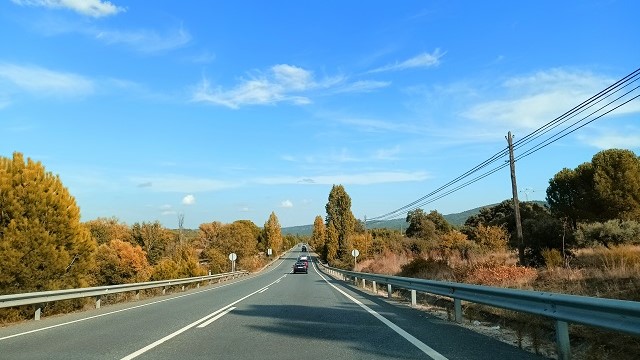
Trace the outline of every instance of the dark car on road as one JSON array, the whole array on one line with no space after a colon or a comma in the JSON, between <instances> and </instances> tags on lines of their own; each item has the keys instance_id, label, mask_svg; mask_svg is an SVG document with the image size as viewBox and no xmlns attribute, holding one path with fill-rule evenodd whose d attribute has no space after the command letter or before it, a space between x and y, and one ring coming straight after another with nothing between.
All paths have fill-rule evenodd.
<instances>
[{"instance_id":1,"label":"dark car on road","mask_svg":"<svg viewBox=\"0 0 640 360\"><path fill-rule=\"evenodd\" d=\"M300 261L297 261L293 266L293 273L305 273L305 275L308 271L307 267L304 262Z\"/></svg>"},{"instance_id":2,"label":"dark car on road","mask_svg":"<svg viewBox=\"0 0 640 360\"><path fill-rule=\"evenodd\" d=\"M303 252L307 252L307 247L303 245L301 251Z\"/></svg>"}]
</instances>

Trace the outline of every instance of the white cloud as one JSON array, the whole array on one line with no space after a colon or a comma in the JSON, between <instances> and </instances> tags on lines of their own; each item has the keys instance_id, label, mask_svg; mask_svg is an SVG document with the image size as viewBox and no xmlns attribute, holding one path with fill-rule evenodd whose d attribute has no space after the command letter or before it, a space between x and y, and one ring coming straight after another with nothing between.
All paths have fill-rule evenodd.
<instances>
[{"instance_id":1,"label":"white cloud","mask_svg":"<svg viewBox=\"0 0 640 360\"><path fill-rule=\"evenodd\" d=\"M125 8L117 6L108 1L94 0L11 0L16 4L23 6L32 6L52 8L65 8L76 12L82 15L99 18L100 17L114 15L118 13L126 11Z\"/></svg>"},{"instance_id":2,"label":"white cloud","mask_svg":"<svg viewBox=\"0 0 640 360\"><path fill-rule=\"evenodd\" d=\"M603 150L615 148L626 149L636 149L640 148L640 129L633 127L628 127L621 131L618 129L605 129L598 131L594 134L593 132L586 134L580 134L579 139L588 144L599 149Z\"/></svg>"},{"instance_id":3,"label":"white cloud","mask_svg":"<svg viewBox=\"0 0 640 360\"><path fill-rule=\"evenodd\" d=\"M316 90L329 88L344 81L342 77L327 77L317 81L312 72L302 68L286 64L279 64L271 67L267 72L258 72L245 79L233 88L226 90L221 87L213 87L205 77L193 92L192 100L198 102L204 102L228 107L233 109L237 109L245 105L266 105L286 102L298 105L305 105L312 102L306 93Z\"/></svg>"},{"instance_id":4,"label":"white cloud","mask_svg":"<svg viewBox=\"0 0 640 360\"><path fill-rule=\"evenodd\" d=\"M71 96L86 95L92 93L94 89L94 85L92 81L82 76L70 73L58 72L43 68L34 66L26 66L4 63L0 63L0 81L3 79L23 90L40 95Z\"/></svg>"},{"instance_id":5,"label":"white cloud","mask_svg":"<svg viewBox=\"0 0 640 360\"><path fill-rule=\"evenodd\" d=\"M358 93L371 92L378 89L387 87L391 85L391 81L373 81L366 80L362 81L356 81L352 83L345 84L344 86L338 88L334 93L353 93L357 92Z\"/></svg>"},{"instance_id":6,"label":"white cloud","mask_svg":"<svg viewBox=\"0 0 640 360\"><path fill-rule=\"evenodd\" d=\"M380 149L376 150L374 155L374 159L381 160L396 160L397 156L400 152L400 147L398 146L392 147L394 148Z\"/></svg>"},{"instance_id":7,"label":"white cloud","mask_svg":"<svg viewBox=\"0 0 640 360\"><path fill-rule=\"evenodd\" d=\"M415 68L426 68L438 66L440 63L440 59L445 55L440 49L436 49L431 53L425 52L418 55L402 62L398 62L380 67L373 70L369 71L369 73L374 73L392 71L397 71L410 69Z\"/></svg>"},{"instance_id":8,"label":"white cloud","mask_svg":"<svg viewBox=\"0 0 640 360\"><path fill-rule=\"evenodd\" d=\"M424 133L426 129L413 124L405 123L398 121L388 121L365 118L358 118L344 117L337 120L342 123L348 125L358 128L358 130L365 132L375 132L386 133L390 132L409 133L415 134L418 133Z\"/></svg>"},{"instance_id":9,"label":"white cloud","mask_svg":"<svg viewBox=\"0 0 640 360\"><path fill-rule=\"evenodd\" d=\"M366 185L386 183L409 182L423 181L431 177L425 172L368 172L370 173L350 174L327 175L319 176L295 177L273 177L258 179L257 182L263 184L272 185L307 184L332 185L332 184L355 185Z\"/></svg>"},{"instance_id":10,"label":"white cloud","mask_svg":"<svg viewBox=\"0 0 640 360\"><path fill-rule=\"evenodd\" d=\"M293 208L293 203L289 200L285 200L281 202L280 207L285 208Z\"/></svg>"},{"instance_id":11,"label":"white cloud","mask_svg":"<svg viewBox=\"0 0 640 360\"><path fill-rule=\"evenodd\" d=\"M190 195L186 195L182 200L182 204L187 205L191 205L195 204L195 199L194 195L188 194Z\"/></svg>"},{"instance_id":12,"label":"white cloud","mask_svg":"<svg viewBox=\"0 0 640 360\"><path fill-rule=\"evenodd\" d=\"M613 80L587 72L554 69L549 71L542 71L529 76L512 78L503 83L504 99L489 101L477 104L462 113L463 116L482 123L495 125L505 128L528 130L535 129L549 122L590 97L613 82Z\"/></svg>"},{"instance_id":13,"label":"white cloud","mask_svg":"<svg viewBox=\"0 0 640 360\"><path fill-rule=\"evenodd\" d=\"M165 34L160 34L155 31L145 29L129 31L101 29L84 29L83 31L99 40L108 44L125 45L137 51L147 53L163 52L180 48L190 43L191 39L190 33L182 27L170 31Z\"/></svg>"}]
</instances>

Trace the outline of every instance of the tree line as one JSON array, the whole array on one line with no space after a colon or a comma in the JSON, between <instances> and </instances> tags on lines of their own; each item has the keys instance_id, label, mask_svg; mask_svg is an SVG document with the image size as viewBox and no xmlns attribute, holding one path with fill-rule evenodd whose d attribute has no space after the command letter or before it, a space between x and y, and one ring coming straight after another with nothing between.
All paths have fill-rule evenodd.
<instances>
[{"instance_id":1,"label":"tree line","mask_svg":"<svg viewBox=\"0 0 640 360\"><path fill-rule=\"evenodd\" d=\"M550 180L546 193L547 206L532 202L520 202L520 209L525 250L523 266L540 266L559 257L565 261L571 257L572 250L582 247L640 244L640 159L630 150L610 149L595 153L590 162L586 162L573 169L563 168ZM477 215L470 216L462 226L456 227L448 223L442 214L433 209L428 213L420 208L408 212L405 219L408 224L405 232L388 229L374 229L366 232L365 224L355 219L350 209L351 200L342 185L334 185L328 199L324 222L321 216L315 217L310 243L318 250L322 258L338 266L350 267L353 262L350 251L357 247L362 258L369 258L381 254L385 251L402 251L445 260L454 255L468 261L477 255L517 249L513 199L507 199L496 205L482 208Z\"/></svg>"},{"instance_id":2,"label":"tree line","mask_svg":"<svg viewBox=\"0 0 640 360\"><path fill-rule=\"evenodd\" d=\"M227 224L216 221L200 225L198 230L186 236L182 231L163 227L158 221L136 223L130 226L114 218L100 218L85 222L80 222L80 210L74 198L56 175L46 171L43 165L16 152L11 158L0 157L0 294L8 294L180 278L230 271L229 253L236 252L240 269L254 270L265 265L268 260L265 251L271 248L275 257L302 240L294 235L283 236L277 216L272 212L262 228L247 220L240 220Z\"/></svg>"},{"instance_id":3,"label":"tree line","mask_svg":"<svg viewBox=\"0 0 640 360\"><path fill-rule=\"evenodd\" d=\"M217 221L201 224L198 230L186 236L180 231L165 228L158 222L144 222L127 225L114 218L101 218L81 223L79 207L58 176L46 171L43 165L16 152L12 158L0 157L0 293L6 294L176 278L229 271L230 265L227 257L232 251L237 254L240 268L255 270L267 263L267 248L276 256L307 238L291 235L283 236L277 216L272 212L262 228L247 219L226 224ZM597 245L640 244L640 159L630 150L610 149L595 154L591 160L573 169L562 169L548 182L546 207L531 201L520 203L526 260L523 265L543 265L550 250L558 252L564 257L570 256L572 248ZM366 229L366 224L356 219L351 210L351 198L342 185L334 185L329 194L325 217L316 216L309 242L322 258L333 265L348 268L353 264L351 249L358 249L362 258L370 258L388 251L403 251L445 259L454 255L469 261L474 255L516 248L513 202L509 199L469 217L462 227L451 226L438 211L411 210L406 217L406 232L388 229Z\"/></svg>"}]
</instances>

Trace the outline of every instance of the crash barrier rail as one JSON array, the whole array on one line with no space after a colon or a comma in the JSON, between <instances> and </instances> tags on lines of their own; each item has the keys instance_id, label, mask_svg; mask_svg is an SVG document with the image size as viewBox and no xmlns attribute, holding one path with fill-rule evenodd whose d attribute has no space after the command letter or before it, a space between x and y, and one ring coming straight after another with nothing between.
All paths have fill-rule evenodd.
<instances>
[{"instance_id":1,"label":"crash barrier rail","mask_svg":"<svg viewBox=\"0 0 640 360\"><path fill-rule=\"evenodd\" d=\"M357 272L333 268L317 262L332 276L346 280L353 278L356 285L360 279L364 288L366 281L372 282L373 292L377 293L377 284L387 284L387 297L392 297L392 288L399 288L411 291L411 304L416 307L416 291L452 298L454 303L455 322L462 323L462 300L515 311L542 316L555 320L556 342L559 359L570 359L569 323L573 323L602 328L639 336L640 332L640 302L600 298L504 288L411 278Z\"/></svg>"},{"instance_id":2,"label":"crash barrier rail","mask_svg":"<svg viewBox=\"0 0 640 360\"><path fill-rule=\"evenodd\" d=\"M45 303L63 300L75 299L89 297L95 297L95 304L96 308L100 308L101 297L107 295L125 292L136 291L136 299L139 299L139 292L143 290L162 287L164 295L167 288L174 286L182 285L182 290L184 290L186 284L195 283L199 286L201 282L216 280L226 280L242 276L247 275L249 271L237 271L233 272L178 279L154 281L138 283L82 288L46 291L6 295L0 295L0 308L14 307L28 305L36 305L34 320L40 320L41 310Z\"/></svg>"}]
</instances>

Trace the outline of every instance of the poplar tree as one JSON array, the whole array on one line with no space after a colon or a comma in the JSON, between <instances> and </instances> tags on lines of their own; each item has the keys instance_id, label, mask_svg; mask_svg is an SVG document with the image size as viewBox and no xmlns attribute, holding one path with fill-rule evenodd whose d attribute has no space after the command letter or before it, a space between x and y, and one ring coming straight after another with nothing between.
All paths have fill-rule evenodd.
<instances>
[{"instance_id":1,"label":"poplar tree","mask_svg":"<svg viewBox=\"0 0 640 360\"><path fill-rule=\"evenodd\" d=\"M315 218L313 226L313 229L310 241L310 245L317 251L322 251L325 241L326 232L326 228L324 223L322 217L318 215Z\"/></svg>"},{"instance_id":2,"label":"poplar tree","mask_svg":"<svg viewBox=\"0 0 640 360\"><path fill-rule=\"evenodd\" d=\"M263 233L263 237L265 241L265 245L267 249L271 248L276 256L278 254L282 251L283 239L281 229L278 219L275 213L276 212L272 212L264 226Z\"/></svg>"},{"instance_id":3,"label":"poplar tree","mask_svg":"<svg viewBox=\"0 0 640 360\"><path fill-rule=\"evenodd\" d=\"M351 199L342 185L333 185L325 208L327 213L326 220L327 230L331 225L336 233L337 239L337 250L336 257L339 259L347 259L350 255L352 248L350 236L354 231L356 221L351 209Z\"/></svg>"},{"instance_id":4,"label":"poplar tree","mask_svg":"<svg viewBox=\"0 0 640 360\"><path fill-rule=\"evenodd\" d=\"M95 266L95 254L96 244L86 227L80 223L80 211L73 197L63 185L59 177L45 170L43 165L30 159L26 161L21 153L15 152L11 158L0 157L0 293L5 294L83 287L90 285L92 271Z\"/></svg>"}]
</instances>

